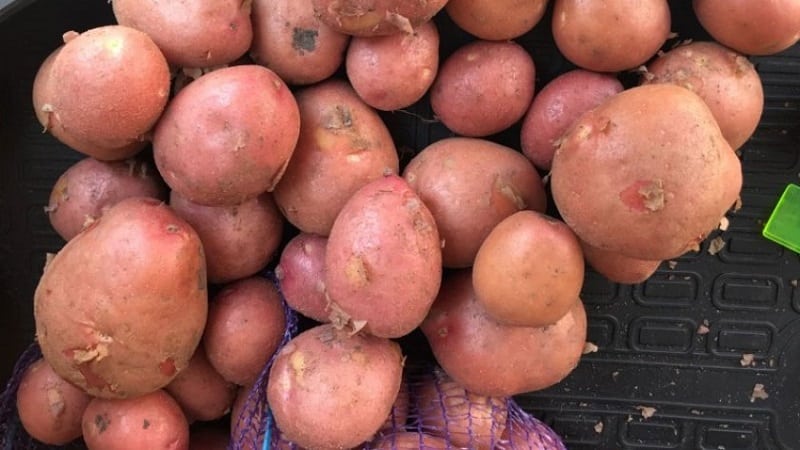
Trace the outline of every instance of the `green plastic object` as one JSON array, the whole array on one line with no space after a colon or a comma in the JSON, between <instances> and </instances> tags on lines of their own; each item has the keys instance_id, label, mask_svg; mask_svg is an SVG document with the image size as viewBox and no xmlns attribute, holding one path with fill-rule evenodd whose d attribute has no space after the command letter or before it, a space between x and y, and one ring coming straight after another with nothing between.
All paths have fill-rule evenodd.
<instances>
[{"instance_id":1,"label":"green plastic object","mask_svg":"<svg viewBox=\"0 0 800 450\"><path fill-rule=\"evenodd\" d=\"M762 232L764 237L781 245L797 253L800 253L800 186L793 184L789 184L784 191L766 224Z\"/></svg>"}]
</instances>

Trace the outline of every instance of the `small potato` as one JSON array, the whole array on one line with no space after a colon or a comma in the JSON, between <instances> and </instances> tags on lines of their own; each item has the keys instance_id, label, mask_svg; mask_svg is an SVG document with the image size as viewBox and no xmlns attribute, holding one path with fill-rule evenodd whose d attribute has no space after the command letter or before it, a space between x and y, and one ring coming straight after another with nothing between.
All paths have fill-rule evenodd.
<instances>
[{"instance_id":1,"label":"small potato","mask_svg":"<svg viewBox=\"0 0 800 450\"><path fill-rule=\"evenodd\" d=\"M591 246L581 241L581 245L586 262L596 271L611 281L624 284L637 284L643 282L653 275L660 265L661 261L655 261L632 258L621 254L608 251Z\"/></svg>"},{"instance_id":2,"label":"small potato","mask_svg":"<svg viewBox=\"0 0 800 450\"><path fill-rule=\"evenodd\" d=\"M430 102L435 114L447 128L459 135L471 137L487 136L506 129L521 119L529 107L534 95L535 67L533 60L524 48L513 42L494 42L478 40L465 45L457 50L445 60L431 89Z\"/></svg>"},{"instance_id":3,"label":"small potato","mask_svg":"<svg viewBox=\"0 0 800 450\"><path fill-rule=\"evenodd\" d=\"M430 450L449 449L454 448L447 441L439 437L435 437L427 434L415 432L398 432L383 436L376 441L370 444L370 449L375 450Z\"/></svg>"},{"instance_id":4,"label":"small potato","mask_svg":"<svg viewBox=\"0 0 800 450\"><path fill-rule=\"evenodd\" d=\"M82 433L81 422L83 413L92 398L82 390L69 383L54 372L51 366L43 359L39 359L28 367L23 374L16 395L16 405L19 418L25 431L36 440L49 445L64 445L80 437Z\"/></svg>"},{"instance_id":5,"label":"small potato","mask_svg":"<svg viewBox=\"0 0 800 450\"><path fill-rule=\"evenodd\" d=\"M550 170L558 140L581 114L599 105L609 97L623 90L623 86L617 78L612 75L577 69L558 76L549 83L536 95L522 123L521 130L521 149L537 168L544 170Z\"/></svg>"},{"instance_id":6,"label":"small potato","mask_svg":"<svg viewBox=\"0 0 800 450\"><path fill-rule=\"evenodd\" d=\"M546 207L546 193L540 177L536 170L518 151L487 140L455 137L442 139L428 146L415 156L406 167L403 176L430 210L436 222L439 233L444 242L442 252L443 266L451 268L461 268L471 266L481 244L492 229L503 219L520 210L529 209L544 212Z\"/></svg>"},{"instance_id":7,"label":"small potato","mask_svg":"<svg viewBox=\"0 0 800 450\"><path fill-rule=\"evenodd\" d=\"M51 192L48 205L45 210L54 229L67 242L103 214L105 210L126 197L149 197L165 200L167 196L167 189L152 163L142 159L129 159L124 161L110 162L99 161L92 158L85 158L68 168L57 180Z\"/></svg>"},{"instance_id":8,"label":"small potato","mask_svg":"<svg viewBox=\"0 0 800 450\"><path fill-rule=\"evenodd\" d=\"M314 12L312 0L253 0L252 20L254 36L250 54L254 61L271 69L289 84L298 85L312 84L328 78L335 73L342 63L349 40L349 36L335 31L321 21Z\"/></svg>"},{"instance_id":9,"label":"small potato","mask_svg":"<svg viewBox=\"0 0 800 450\"><path fill-rule=\"evenodd\" d=\"M439 35L434 22L430 21L421 25L411 34L401 33L379 37L355 37L347 50L346 63L347 76L356 92L369 105L382 111L392 111L410 106L422 98L433 83L438 71L439 59Z\"/></svg>"},{"instance_id":10,"label":"small potato","mask_svg":"<svg viewBox=\"0 0 800 450\"><path fill-rule=\"evenodd\" d=\"M313 0L314 10L321 20L333 28L343 33L359 36L371 36L393 34L400 32L412 33L414 29L433 18L446 4L448 0Z\"/></svg>"},{"instance_id":11,"label":"small potato","mask_svg":"<svg viewBox=\"0 0 800 450\"><path fill-rule=\"evenodd\" d=\"M635 68L643 64L656 54L669 36L671 23L669 4L667 0L614 0L596 1L574 0L555 0L553 9L552 30L556 46L567 59L579 67L596 72L615 72Z\"/></svg>"},{"instance_id":12,"label":"small potato","mask_svg":"<svg viewBox=\"0 0 800 450\"><path fill-rule=\"evenodd\" d=\"M192 225L202 241L206 257L208 281L212 283L224 283L248 277L263 269L272 258L281 244L284 225L283 218L275 204L271 194L265 193L237 205L229 206L206 206L192 202L173 190L170 195L170 205L176 213Z\"/></svg>"},{"instance_id":13,"label":"small potato","mask_svg":"<svg viewBox=\"0 0 800 450\"><path fill-rule=\"evenodd\" d=\"M359 333L354 335L346 330L338 330L329 323L310 329L298 335L279 351L270 371L267 389L267 398L277 426L289 440L308 448L352 448L370 439L379 429L389 414L400 389L404 359L398 344L389 340Z\"/></svg>"},{"instance_id":14,"label":"small potato","mask_svg":"<svg viewBox=\"0 0 800 450\"><path fill-rule=\"evenodd\" d=\"M140 450L144 449L189 450L189 425L179 406L174 399L161 389L149 394L134 398L113 400L96 398L89 403L84 412L82 420L83 438L89 450Z\"/></svg>"},{"instance_id":15,"label":"small potato","mask_svg":"<svg viewBox=\"0 0 800 450\"><path fill-rule=\"evenodd\" d=\"M278 291L269 280L259 277L252 277L229 284L217 294L209 306L209 314L203 338L203 342L209 362L226 381L245 386L254 383L265 365L278 347L283 337L286 325L284 310Z\"/></svg>"},{"instance_id":16,"label":"small potato","mask_svg":"<svg viewBox=\"0 0 800 450\"><path fill-rule=\"evenodd\" d=\"M477 253L472 271L472 281L478 301L492 318L502 324L519 326L538 327L550 325L559 320L572 309L580 294L584 277L584 260L579 241L566 224L558 220L533 211L520 211L503 220L489 233Z\"/></svg>"},{"instance_id":17,"label":"small potato","mask_svg":"<svg viewBox=\"0 0 800 450\"><path fill-rule=\"evenodd\" d=\"M236 393L236 386L225 380L213 367L208 360L204 347L199 346L186 369L179 373L176 377L165 389L178 403L189 421L209 421L219 419L229 411L233 403Z\"/></svg>"},{"instance_id":18,"label":"small potato","mask_svg":"<svg viewBox=\"0 0 800 450\"><path fill-rule=\"evenodd\" d=\"M327 242L327 238L317 235L305 233L300 233L287 243L282 252L280 260L274 271L287 304L296 311L305 316L322 323L330 321L330 311L326 294L324 278L324 265Z\"/></svg>"},{"instance_id":19,"label":"small potato","mask_svg":"<svg viewBox=\"0 0 800 450\"><path fill-rule=\"evenodd\" d=\"M445 7L450 18L463 30L481 39L497 41L509 40L519 37L533 29L539 22L545 14L548 0L450 0Z\"/></svg>"}]
</instances>

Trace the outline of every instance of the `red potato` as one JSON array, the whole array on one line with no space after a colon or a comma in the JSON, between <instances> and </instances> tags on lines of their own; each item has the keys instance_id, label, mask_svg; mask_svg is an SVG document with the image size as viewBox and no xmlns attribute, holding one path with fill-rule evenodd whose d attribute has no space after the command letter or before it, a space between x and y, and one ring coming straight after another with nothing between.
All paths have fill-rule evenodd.
<instances>
[{"instance_id":1,"label":"red potato","mask_svg":"<svg viewBox=\"0 0 800 450\"><path fill-rule=\"evenodd\" d=\"M431 89L430 96L431 106L435 114L447 128L459 135L473 137L487 136L505 130L522 118L529 107L534 96L535 68L534 61L524 48L513 42L476 41L465 45L457 50L445 60Z\"/></svg>"},{"instance_id":2,"label":"red potato","mask_svg":"<svg viewBox=\"0 0 800 450\"><path fill-rule=\"evenodd\" d=\"M165 391L159 390L139 397L127 399L105 399L95 398L88 405L84 412L82 421L83 437L89 450L140 450L144 449L161 450L189 450L189 425L178 404Z\"/></svg>"},{"instance_id":3,"label":"red potato","mask_svg":"<svg viewBox=\"0 0 800 450\"><path fill-rule=\"evenodd\" d=\"M282 302L275 286L269 280L259 277L252 277L231 283L218 293L210 304L208 320L203 339L209 362L225 380L240 385L250 385L254 383L265 365L281 343L285 331L286 323Z\"/></svg>"},{"instance_id":4,"label":"red potato","mask_svg":"<svg viewBox=\"0 0 800 450\"><path fill-rule=\"evenodd\" d=\"M216 427L211 428L202 428L191 430L190 429L189 444L188 450L227 450L228 446L230 440L228 434L224 429Z\"/></svg>"},{"instance_id":5,"label":"red potato","mask_svg":"<svg viewBox=\"0 0 800 450\"><path fill-rule=\"evenodd\" d=\"M583 113L599 105L609 97L622 91L623 87L619 80L612 75L577 69L558 76L549 83L536 95L522 123L521 130L521 149L537 168L544 170L550 170L553 156L558 140Z\"/></svg>"},{"instance_id":6,"label":"red potato","mask_svg":"<svg viewBox=\"0 0 800 450\"><path fill-rule=\"evenodd\" d=\"M144 146L143 142L163 111L168 99L170 78L168 65L159 49L147 35L137 30L117 25L93 28L79 35L73 32L65 34L66 43L49 63L49 70L41 71L40 89L35 93L35 108L44 112L43 126L59 140L76 150L100 160L120 160L132 156ZM137 70L129 70L135 66Z\"/></svg>"},{"instance_id":7,"label":"red potato","mask_svg":"<svg viewBox=\"0 0 800 450\"><path fill-rule=\"evenodd\" d=\"M555 0L553 9L552 30L556 46L567 59L579 67L596 72L615 72L635 68L645 63L662 47L670 33L671 20L668 0L613 0L597 1L575 0Z\"/></svg>"},{"instance_id":8,"label":"red potato","mask_svg":"<svg viewBox=\"0 0 800 450\"><path fill-rule=\"evenodd\" d=\"M753 65L747 58L714 42L691 42L668 51L650 63L644 76L643 84L664 83L671 83L690 89L701 97L709 107L725 138L734 150L738 149L752 136L760 121L764 106L764 94L760 77Z\"/></svg>"},{"instance_id":9,"label":"red potato","mask_svg":"<svg viewBox=\"0 0 800 450\"><path fill-rule=\"evenodd\" d=\"M271 194L265 193L234 206L206 206L191 202L173 190L170 195L170 205L176 213L192 225L200 237L206 256L208 281L212 283L224 283L248 277L263 269L273 257L281 244L284 225L283 218L276 206Z\"/></svg>"},{"instance_id":10,"label":"red potato","mask_svg":"<svg viewBox=\"0 0 800 450\"><path fill-rule=\"evenodd\" d=\"M548 0L450 0L445 7L450 18L463 30L481 39L497 41L510 40L521 36L533 29L539 22L545 14Z\"/></svg>"},{"instance_id":11,"label":"red potato","mask_svg":"<svg viewBox=\"0 0 800 450\"><path fill-rule=\"evenodd\" d=\"M800 38L800 4L793 0L771 0L767 1L751 0L693 0L693 9L701 24L712 37L721 44L748 55L766 55L778 53L794 45Z\"/></svg>"},{"instance_id":12,"label":"red potato","mask_svg":"<svg viewBox=\"0 0 800 450\"><path fill-rule=\"evenodd\" d=\"M348 47L346 59L347 76L356 92L369 105L382 111L391 111L411 106L423 97L433 83L438 72L439 56L439 35L434 22L430 21L420 25L412 34L400 33L387 36L354 38Z\"/></svg>"},{"instance_id":13,"label":"red potato","mask_svg":"<svg viewBox=\"0 0 800 450\"><path fill-rule=\"evenodd\" d=\"M230 411L236 394L236 386L223 378L208 361L205 350L201 344L195 352L188 365L165 389L178 403L189 421L212 421L220 418Z\"/></svg>"},{"instance_id":14,"label":"red potato","mask_svg":"<svg viewBox=\"0 0 800 450\"><path fill-rule=\"evenodd\" d=\"M200 341L208 310L204 256L202 246L196 233L166 205L152 198L129 198L119 202L85 230L66 244L47 264L34 294L34 312L37 338L45 358L59 375L96 397L111 398L137 397L162 388L186 367Z\"/></svg>"},{"instance_id":15,"label":"red potato","mask_svg":"<svg viewBox=\"0 0 800 450\"><path fill-rule=\"evenodd\" d=\"M420 327L427 338L436 359L448 375L473 394L497 397L505 397L545 389L561 381L575 368L581 356L585 344L587 327L586 316L582 302L577 301L569 312L555 324L544 328L512 327L501 325L490 318L476 300L469 271L453 272L444 282L438 298L426 319Z\"/></svg>"},{"instance_id":16,"label":"red potato","mask_svg":"<svg viewBox=\"0 0 800 450\"><path fill-rule=\"evenodd\" d=\"M297 96L301 117L300 137L291 160L281 181L276 187L274 193L276 202L288 221L304 232L327 236L335 219L346 202L358 189L388 173L399 173L398 155L388 129L376 112L362 101L346 82L331 80L300 91Z\"/></svg>"},{"instance_id":17,"label":"red potato","mask_svg":"<svg viewBox=\"0 0 800 450\"><path fill-rule=\"evenodd\" d=\"M420 197L435 219L440 236L444 242L442 252L443 266L453 268L471 267L481 244L492 229L503 219L520 210L529 209L545 212L547 198L543 183L536 169L518 152L510 148L482 139L456 137L443 139L428 146L415 156L405 168L403 177Z\"/></svg>"},{"instance_id":18,"label":"red potato","mask_svg":"<svg viewBox=\"0 0 800 450\"><path fill-rule=\"evenodd\" d=\"M633 258L617 253L606 251L589 245L584 242L580 242L586 262L596 271L611 281L624 284L637 284L643 282L655 273L662 261L645 260Z\"/></svg>"},{"instance_id":19,"label":"red potato","mask_svg":"<svg viewBox=\"0 0 800 450\"><path fill-rule=\"evenodd\" d=\"M354 335L346 330L338 330L330 323L310 329L298 335L279 351L270 371L266 395L276 424L286 438L306 448L352 448L370 439L379 429L389 414L400 389L404 361L399 345L389 340L359 333Z\"/></svg>"},{"instance_id":20,"label":"red potato","mask_svg":"<svg viewBox=\"0 0 800 450\"><path fill-rule=\"evenodd\" d=\"M16 404L18 416L23 427L28 434L39 442L51 445L64 445L80 437L82 433L81 425L82 415L91 398L82 390L70 384L53 371L52 367L43 359L39 359L28 367L22 376L16 395Z\"/></svg>"},{"instance_id":21,"label":"red potato","mask_svg":"<svg viewBox=\"0 0 800 450\"><path fill-rule=\"evenodd\" d=\"M252 22L254 35L250 55L256 62L271 69L289 84L298 85L312 84L330 78L342 64L350 36L335 31L321 21L314 12L312 0L253 0Z\"/></svg>"},{"instance_id":22,"label":"red potato","mask_svg":"<svg viewBox=\"0 0 800 450\"><path fill-rule=\"evenodd\" d=\"M584 260L579 241L566 224L558 220L533 211L520 211L501 221L489 234L479 248L472 270L472 281L478 301L493 319L502 324L518 326L539 327L553 324L570 311L580 295L584 277Z\"/></svg>"},{"instance_id":23,"label":"red potato","mask_svg":"<svg viewBox=\"0 0 800 450\"><path fill-rule=\"evenodd\" d=\"M235 205L273 189L283 174L297 142L300 126L299 110L293 95L281 79L270 70L257 65L240 65L217 70L204 75L181 90L171 101L155 129L153 147L156 165L170 188L193 202L209 206Z\"/></svg>"},{"instance_id":24,"label":"red potato","mask_svg":"<svg viewBox=\"0 0 800 450\"><path fill-rule=\"evenodd\" d=\"M250 20L251 6L252 1L232 0L186 0L178 2L166 1L114 0L112 4L114 15L119 24L140 30L148 34L163 52L168 62L175 66L195 68L215 67L233 62L247 51L253 38L253 33Z\"/></svg>"},{"instance_id":25,"label":"red potato","mask_svg":"<svg viewBox=\"0 0 800 450\"><path fill-rule=\"evenodd\" d=\"M594 247L638 259L663 260L675 258L696 247L717 225L738 196L742 181L741 166L704 101L690 90L670 84L655 84L635 87L616 95L581 117L561 141L554 157L550 183L554 200L562 217L578 237Z\"/></svg>"},{"instance_id":26,"label":"red potato","mask_svg":"<svg viewBox=\"0 0 800 450\"><path fill-rule=\"evenodd\" d=\"M303 315L319 322L329 322L330 311L326 294L324 279L324 265L327 242L327 238L317 235L305 233L300 233L289 241L283 249L280 260L274 271L279 283L286 302L291 308Z\"/></svg>"},{"instance_id":27,"label":"red potato","mask_svg":"<svg viewBox=\"0 0 800 450\"><path fill-rule=\"evenodd\" d=\"M384 436L369 445L371 450L426 450L451 449L452 445L445 440L441 438L417 432L399 432Z\"/></svg>"},{"instance_id":28,"label":"red potato","mask_svg":"<svg viewBox=\"0 0 800 450\"><path fill-rule=\"evenodd\" d=\"M357 191L345 205L332 227L325 258L325 281L331 305L340 317L331 317L334 323L350 323L357 330L362 328L367 332L376 336L394 338L408 334L416 328L425 317L439 290L442 272L441 243L433 217L422 201L402 178L391 175L372 182Z\"/></svg>"},{"instance_id":29,"label":"red potato","mask_svg":"<svg viewBox=\"0 0 800 450\"><path fill-rule=\"evenodd\" d=\"M125 198L134 197L150 197L165 201L167 194L167 189L151 162L141 159L129 159L124 161L108 162L99 161L92 158L86 158L71 166L58 178L51 192L48 205L45 209L51 224L58 234L65 240L70 240L84 228L102 215L105 210Z\"/></svg>"},{"instance_id":30,"label":"red potato","mask_svg":"<svg viewBox=\"0 0 800 450\"><path fill-rule=\"evenodd\" d=\"M359 36L371 36L392 34L400 32L412 33L414 29L433 18L446 4L448 0L313 0L314 10L321 20L336 30L347 34Z\"/></svg>"}]
</instances>

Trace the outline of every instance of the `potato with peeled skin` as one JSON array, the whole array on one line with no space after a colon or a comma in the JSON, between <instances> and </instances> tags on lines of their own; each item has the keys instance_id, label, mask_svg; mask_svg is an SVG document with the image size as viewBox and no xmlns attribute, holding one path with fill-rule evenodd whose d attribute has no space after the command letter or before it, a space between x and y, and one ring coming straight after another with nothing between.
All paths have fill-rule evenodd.
<instances>
[{"instance_id":1,"label":"potato with peeled skin","mask_svg":"<svg viewBox=\"0 0 800 450\"><path fill-rule=\"evenodd\" d=\"M372 36L392 34L400 32L411 33L420 25L432 19L446 4L448 0L313 0L315 14L324 22L334 29L347 34L358 36Z\"/></svg>"},{"instance_id":2,"label":"potato with peeled skin","mask_svg":"<svg viewBox=\"0 0 800 450\"><path fill-rule=\"evenodd\" d=\"M166 386L188 363L200 341L208 310L205 262L202 246L196 232L161 201L150 198L135 197L119 202L85 230L66 244L47 264L34 294L34 312L37 338L45 358L59 375L96 397L121 398L140 396Z\"/></svg>"}]
</instances>

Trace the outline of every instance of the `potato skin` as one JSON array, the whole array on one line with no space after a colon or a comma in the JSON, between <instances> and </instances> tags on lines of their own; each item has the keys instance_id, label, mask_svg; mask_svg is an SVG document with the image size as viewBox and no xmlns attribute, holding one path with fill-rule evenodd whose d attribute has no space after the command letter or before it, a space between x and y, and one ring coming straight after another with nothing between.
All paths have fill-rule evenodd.
<instances>
[{"instance_id":1,"label":"potato skin","mask_svg":"<svg viewBox=\"0 0 800 450\"><path fill-rule=\"evenodd\" d=\"M478 40L465 45L457 50L445 60L431 89L430 96L431 106L435 114L447 128L459 135L470 137L488 136L506 129L521 119L529 107L534 95L535 67L533 60L524 48L513 42L499 42Z\"/></svg>"},{"instance_id":2,"label":"potato skin","mask_svg":"<svg viewBox=\"0 0 800 450\"><path fill-rule=\"evenodd\" d=\"M453 447L444 439L423 433L413 432L396 432L398 433L389 434L382 437L370 444L370 448L374 450L416 450L423 449L427 450L440 449L449 449Z\"/></svg>"},{"instance_id":3,"label":"potato skin","mask_svg":"<svg viewBox=\"0 0 800 450\"><path fill-rule=\"evenodd\" d=\"M705 102L691 91L671 84L655 84L635 87L614 96L595 109L583 115L564 137L554 156L551 180L553 198L562 217L579 238L596 247L637 259L662 260L674 258L697 246L719 223L720 219L735 200L741 187L741 165L722 134ZM626 224L625 230L620 230L619 224Z\"/></svg>"},{"instance_id":4,"label":"potato skin","mask_svg":"<svg viewBox=\"0 0 800 450\"><path fill-rule=\"evenodd\" d=\"M248 277L263 269L275 254L281 243L284 226L283 219L275 204L271 194L265 193L234 206L205 206L192 202L173 190L170 194L170 205L176 213L193 226L200 238L206 255L208 281L212 283L224 283Z\"/></svg>"},{"instance_id":5,"label":"potato skin","mask_svg":"<svg viewBox=\"0 0 800 450\"><path fill-rule=\"evenodd\" d=\"M362 101L345 81L330 80L300 91L297 96L301 116L300 137L284 175L274 192L275 201L287 220L304 232L327 236L335 219L346 202L358 189L388 173L399 173L399 162L394 143L388 129L376 112Z\"/></svg>"},{"instance_id":6,"label":"potato skin","mask_svg":"<svg viewBox=\"0 0 800 450\"><path fill-rule=\"evenodd\" d=\"M725 138L734 150L738 149L752 136L760 121L764 105L764 94L760 77L751 62L745 57L714 42L700 42L696 41L675 48L663 54L650 63L647 71L644 75L643 84L662 83L671 83L690 89L701 97L709 107Z\"/></svg>"},{"instance_id":7,"label":"potato skin","mask_svg":"<svg viewBox=\"0 0 800 450\"><path fill-rule=\"evenodd\" d=\"M254 33L250 54L254 61L271 69L289 84L298 85L312 84L326 79L335 73L342 63L349 40L349 36L335 31L325 24L315 15L311 0L253 0L252 20Z\"/></svg>"},{"instance_id":8,"label":"potato skin","mask_svg":"<svg viewBox=\"0 0 800 450\"><path fill-rule=\"evenodd\" d=\"M361 333L352 335L346 330L337 330L330 323L309 329L298 335L279 351L270 371L267 389L267 397L277 426L282 430L285 437L303 447L312 448L352 448L370 439L383 424L399 391L402 377L403 358L398 343Z\"/></svg>"},{"instance_id":9,"label":"potato skin","mask_svg":"<svg viewBox=\"0 0 800 450\"><path fill-rule=\"evenodd\" d=\"M433 21L428 21L417 28L412 34L402 33L377 37L357 37L353 39L348 48L345 62L347 75L354 89L367 104L379 110L390 111L408 107L420 100L432 85L438 72L439 58L439 33Z\"/></svg>"},{"instance_id":10,"label":"potato skin","mask_svg":"<svg viewBox=\"0 0 800 450\"><path fill-rule=\"evenodd\" d=\"M533 211L520 211L504 219L489 233L477 253L472 271L472 281L478 301L493 319L502 324L518 326L539 327L550 325L562 318L572 307L580 294L584 277L584 259L578 239L565 223L558 220Z\"/></svg>"},{"instance_id":11,"label":"potato skin","mask_svg":"<svg viewBox=\"0 0 800 450\"><path fill-rule=\"evenodd\" d=\"M155 129L153 148L156 165L170 188L193 202L209 206L235 205L273 189L282 176L297 142L300 126L300 116L294 96L280 78L267 68L255 65L240 65L217 70L202 76L181 90L171 101Z\"/></svg>"},{"instance_id":12,"label":"potato skin","mask_svg":"<svg viewBox=\"0 0 800 450\"><path fill-rule=\"evenodd\" d=\"M412 33L413 29L430 20L445 6L448 0L313 0L314 11L322 20L334 29L347 34L358 36L372 36L394 34L400 32Z\"/></svg>"},{"instance_id":13,"label":"potato skin","mask_svg":"<svg viewBox=\"0 0 800 450\"><path fill-rule=\"evenodd\" d=\"M510 40L521 36L534 28L545 14L548 0L449 0L445 8L449 16L458 27L481 39L497 41Z\"/></svg>"},{"instance_id":14,"label":"potato skin","mask_svg":"<svg viewBox=\"0 0 800 450\"><path fill-rule=\"evenodd\" d=\"M82 390L70 384L53 371L52 367L43 359L39 359L28 367L23 374L16 395L16 402L17 412L21 423L27 433L36 440L49 445L64 445L80 437L82 433L81 425L82 415L91 398Z\"/></svg>"},{"instance_id":15,"label":"potato skin","mask_svg":"<svg viewBox=\"0 0 800 450\"><path fill-rule=\"evenodd\" d=\"M282 252L279 263L274 270L275 274L278 279L282 293L288 306L303 315L319 322L325 323L330 321L330 311L328 307L324 277L324 269L327 238L317 235L301 232L287 243Z\"/></svg>"},{"instance_id":16,"label":"potato skin","mask_svg":"<svg viewBox=\"0 0 800 450\"><path fill-rule=\"evenodd\" d=\"M189 450L189 428L188 423L178 404L163 389L139 397L127 399L104 399L96 398L91 401L84 412L82 422L83 436L89 450L131 450L152 449Z\"/></svg>"},{"instance_id":17,"label":"potato skin","mask_svg":"<svg viewBox=\"0 0 800 450\"><path fill-rule=\"evenodd\" d=\"M457 137L442 139L426 147L411 160L404 170L403 177L419 196L434 216L440 236L444 241L442 252L443 266L451 268L461 268L471 266L481 244L492 229L503 219L520 210L529 209L544 212L547 200L543 183L536 169L518 151L487 140Z\"/></svg>"},{"instance_id":18,"label":"potato skin","mask_svg":"<svg viewBox=\"0 0 800 450\"><path fill-rule=\"evenodd\" d=\"M325 281L330 302L343 313L340 321L352 320L356 329L365 322L364 330L376 336L394 338L408 334L421 323L434 300L439 289L442 271L440 238L432 215L422 201L402 178L390 175L368 184L354 194L344 207L334 223L329 237L325 260Z\"/></svg>"},{"instance_id":19,"label":"potato skin","mask_svg":"<svg viewBox=\"0 0 800 450\"><path fill-rule=\"evenodd\" d=\"M580 0L555 0L552 23L553 36L557 47L568 60L582 68L598 72L616 72L638 67L654 56L664 43L670 32L671 20L668 0L610 0L602 1Z\"/></svg>"},{"instance_id":20,"label":"potato skin","mask_svg":"<svg viewBox=\"0 0 800 450\"><path fill-rule=\"evenodd\" d=\"M476 300L469 270L451 273L444 281L439 295L429 315L420 327L430 344L436 359L445 371L467 390L477 395L503 397L544 389L558 383L572 371L580 359L586 340L586 316L582 301L575 302L571 311L552 326L541 328L503 326L491 319Z\"/></svg>"},{"instance_id":21,"label":"potato skin","mask_svg":"<svg viewBox=\"0 0 800 450\"><path fill-rule=\"evenodd\" d=\"M226 381L213 367L208 360L204 347L200 345L190 360L187 368L180 372L172 382L165 387L165 391L171 395L181 407L188 420L209 421L219 419L229 411L233 403L236 393L236 386Z\"/></svg>"},{"instance_id":22,"label":"potato skin","mask_svg":"<svg viewBox=\"0 0 800 450\"><path fill-rule=\"evenodd\" d=\"M45 358L59 375L95 396L106 398L134 397L155 391L168 384L188 363L200 340L207 315L207 297L204 256L201 243L193 229L159 200L138 197L122 200L80 234L67 243L48 264L34 294L34 310L37 338Z\"/></svg>"},{"instance_id":23,"label":"potato skin","mask_svg":"<svg viewBox=\"0 0 800 450\"><path fill-rule=\"evenodd\" d=\"M611 281L623 284L637 284L645 281L655 273L662 261L655 261L632 258L621 254L608 251L591 246L581 241L581 247L587 263L596 271Z\"/></svg>"},{"instance_id":24,"label":"potato skin","mask_svg":"<svg viewBox=\"0 0 800 450\"><path fill-rule=\"evenodd\" d=\"M231 63L245 53L250 45L253 35L250 18L251 2L238 0L187 0L179 2L150 0L115 0L111 3L117 23L146 32L159 47L169 63L175 66L194 68L206 68Z\"/></svg>"},{"instance_id":25,"label":"potato skin","mask_svg":"<svg viewBox=\"0 0 800 450\"><path fill-rule=\"evenodd\" d=\"M124 161L108 162L99 161L92 158L85 158L71 166L58 178L51 192L46 212L51 224L58 234L66 241L70 240L86 226L101 216L103 211L125 198L134 197L150 197L165 201L167 194L167 189L153 165L149 162L142 159L129 159Z\"/></svg>"}]
</instances>

